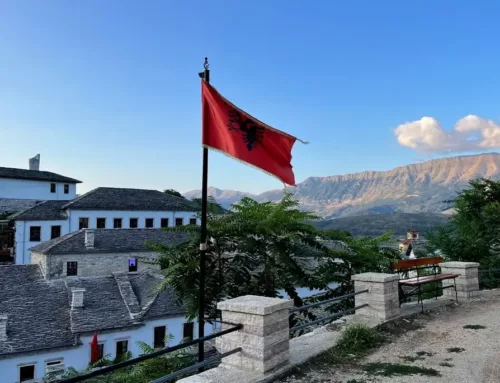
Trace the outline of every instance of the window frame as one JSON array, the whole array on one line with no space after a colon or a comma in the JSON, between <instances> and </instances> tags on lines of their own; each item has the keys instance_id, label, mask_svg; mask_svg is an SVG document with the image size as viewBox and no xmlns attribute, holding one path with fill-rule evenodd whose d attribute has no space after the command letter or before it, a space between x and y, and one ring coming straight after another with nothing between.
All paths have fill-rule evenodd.
<instances>
[{"instance_id":1,"label":"window frame","mask_svg":"<svg viewBox=\"0 0 500 383\"><path fill-rule=\"evenodd\" d=\"M138 228L139 226L139 218L133 217L131 218L129 218L129 228ZM132 221L135 220L135 226L132 226Z\"/></svg>"},{"instance_id":2,"label":"window frame","mask_svg":"<svg viewBox=\"0 0 500 383\"><path fill-rule=\"evenodd\" d=\"M154 218L145 218L145 228L154 228ZM151 223L151 226L148 225L148 223Z\"/></svg>"},{"instance_id":3,"label":"window frame","mask_svg":"<svg viewBox=\"0 0 500 383\"><path fill-rule=\"evenodd\" d=\"M116 229L122 229L123 227L123 218L113 218L113 228ZM116 223L119 222L119 227L117 227Z\"/></svg>"},{"instance_id":4,"label":"window frame","mask_svg":"<svg viewBox=\"0 0 500 383\"><path fill-rule=\"evenodd\" d=\"M183 340L188 340L186 339L193 340L194 338L194 322L187 322L183 323ZM190 329L190 330L191 336L186 336L186 329Z\"/></svg>"},{"instance_id":5,"label":"window frame","mask_svg":"<svg viewBox=\"0 0 500 383\"><path fill-rule=\"evenodd\" d=\"M57 184L55 183L51 183L50 186L50 193L56 193L57 191Z\"/></svg>"},{"instance_id":6,"label":"window frame","mask_svg":"<svg viewBox=\"0 0 500 383\"><path fill-rule=\"evenodd\" d=\"M130 273L139 271L138 270L138 263L137 258L129 258L128 261L128 272ZM135 266L131 266L131 260L134 260L135 264ZM132 271L131 269L132 267Z\"/></svg>"},{"instance_id":7,"label":"window frame","mask_svg":"<svg viewBox=\"0 0 500 383\"><path fill-rule=\"evenodd\" d=\"M176 217L175 220L175 227L183 226L184 224L184 218L180 217ZM178 224L178 220L180 220L181 224Z\"/></svg>"},{"instance_id":8,"label":"window frame","mask_svg":"<svg viewBox=\"0 0 500 383\"><path fill-rule=\"evenodd\" d=\"M104 217L97 217L96 220L96 228L99 229L105 229L106 227L106 218ZM101 220L103 220L104 224L104 226L102 227L99 226L100 219Z\"/></svg>"},{"instance_id":9,"label":"window frame","mask_svg":"<svg viewBox=\"0 0 500 383\"><path fill-rule=\"evenodd\" d=\"M197 225L197 218L189 218L189 224L192 225ZM193 222L194 220L194 224Z\"/></svg>"},{"instance_id":10,"label":"window frame","mask_svg":"<svg viewBox=\"0 0 500 383\"><path fill-rule=\"evenodd\" d=\"M42 227L40 226L30 226L30 242L41 242L42 234ZM33 235L32 230L38 228L38 239L33 239Z\"/></svg>"},{"instance_id":11,"label":"window frame","mask_svg":"<svg viewBox=\"0 0 500 383\"><path fill-rule=\"evenodd\" d=\"M69 194L69 184L64 184L64 194Z\"/></svg>"},{"instance_id":12,"label":"window frame","mask_svg":"<svg viewBox=\"0 0 500 383\"><path fill-rule=\"evenodd\" d=\"M115 342L115 358L119 358L121 356L125 354L129 351L129 339L117 339ZM126 343L126 351L119 354L118 353L118 344L120 343Z\"/></svg>"},{"instance_id":13,"label":"window frame","mask_svg":"<svg viewBox=\"0 0 500 383\"><path fill-rule=\"evenodd\" d=\"M157 326L153 327L153 348L165 348L165 347L167 343L167 326L165 325L161 325L163 326ZM155 341L157 340L156 335L156 329L161 329L159 328L163 328L163 332L164 332L163 338L161 342L161 346Z\"/></svg>"},{"instance_id":14,"label":"window frame","mask_svg":"<svg viewBox=\"0 0 500 383\"><path fill-rule=\"evenodd\" d=\"M160 219L160 227L163 228L169 227L169 218L165 217ZM166 222L166 225L163 224Z\"/></svg>"},{"instance_id":15,"label":"window frame","mask_svg":"<svg viewBox=\"0 0 500 383\"><path fill-rule=\"evenodd\" d=\"M66 262L66 276L78 276L78 262L76 261L70 261ZM71 270L75 269L75 274L69 274L69 270L71 269ZM71 265L76 267L68 267Z\"/></svg>"},{"instance_id":16,"label":"window frame","mask_svg":"<svg viewBox=\"0 0 500 383\"><path fill-rule=\"evenodd\" d=\"M51 239L55 239L61 237L62 227L61 225L52 225L51 228ZM59 229L59 235L55 236L54 235L54 229L57 228Z\"/></svg>"},{"instance_id":17,"label":"window frame","mask_svg":"<svg viewBox=\"0 0 500 383\"><path fill-rule=\"evenodd\" d=\"M84 229L88 229L89 227L89 217L79 217L78 220L79 230ZM82 225L82 220L86 220L86 225L84 228Z\"/></svg>"},{"instance_id":18,"label":"window frame","mask_svg":"<svg viewBox=\"0 0 500 383\"><path fill-rule=\"evenodd\" d=\"M64 362L64 358L62 356L61 358L57 358L45 360L44 363L44 371L45 375L49 374L51 372L47 371L47 367L50 365L61 365L62 367L61 372L64 372L65 368Z\"/></svg>"},{"instance_id":19,"label":"window frame","mask_svg":"<svg viewBox=\"0 0 500 383\"><path fill-rule=\"evenodd\" d=\"M18 366L18 375L19 381L20 383L25 382L30 382L35 380L36 372L36 363L32 362L34 363L27 363L19 365ZM33 378L21 380L21 370L27 367L33 367Z\"/></svg>"}]
</instances>

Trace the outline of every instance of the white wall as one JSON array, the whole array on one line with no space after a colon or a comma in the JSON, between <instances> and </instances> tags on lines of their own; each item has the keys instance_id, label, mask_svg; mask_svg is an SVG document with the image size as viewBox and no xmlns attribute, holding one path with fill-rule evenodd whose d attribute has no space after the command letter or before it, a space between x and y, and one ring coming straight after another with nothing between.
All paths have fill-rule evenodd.
<instances>
[{"instance_id":1,"label":"white wall","mask_svg":"<svg viewBox=\"0 0 500 383\"><path fill-rule=\"evenodd\" d=\"M197 214L193 212L151 211L102 211L78 210L68 209L68 214L70 223L69 228L70 232L75 231L79 229L79 218L89 218L89 228L96 228L97 218L106 218L106 228L113 228L113 222L115 218L122 218L122 228L129 228L129 222L130 218L138 218L138 228L145 228L145 218L154 218L154 228L161 228L161 218L168 218L170 227L175 226L175 218L183 218L184 225L189 224L189 218L197 218ZM198 218L196 223L200 224Z\"/></svg>"},{"instance_id":2,"label":"white wall","mask_svg":"<svg viewBox=\"0 0 500 383\"><path fill-rule=\"evenodd\" d=\"M30 254L29 249L34 246L38 245L42 242L50 240L51 234L51 226L61 226L61 236L69 233L69 220L54 220L50 221L15 221L15 264L30 264ZM30 241L30 226L41 226L41 242L34 242Z\"/></svg>"},{"instance_id":3,"label":"white wall","mask_svg":"<svg viewBox=\"0 0 500 383\"><path fill-rule=\"evenodd\" d=\"M44 181L25 180L15 179L0 178L0 198L24 199L41 200L68 200L76 198L76 184L69 184L69 194L64 194L64 183L56 183L56 193L50 193L50 186L52 182Z\"/></svg>"},{"instance_id":4,"label":"white wall","mask_svg":"<svg viewBox=\"0 0 500 383\"><path fill-rule=\"evenodd\" d=\"M19 365L28 364L35 364L35 379L42 379L45 374L45 361L62 358L66 368L73 367L80 371L86 369L90 361L90 345L93 335L81 337L82 346L63 350L15 357L7 359L0 359L1 383L18 383ZM98 342L104 344L104 355L109 355L110 360L116 358L116 342L120 340L128 340L128 347L134 357L139 356L142 352L136 342L141 340L153 347L154 335L154 327L167 325L166 334L172 334L175 338L169 342L169 346L177 345L182 339L182 334L183 324L187 320L182 317L160 319L147 322L145 326L134 329L124 331L109 333L98 333ZM212 330L212 325L207 325L205 331L205 335L209 335ZM197 324L195 324L195 333L197 333Z\"/></svg>"}]
</instances>

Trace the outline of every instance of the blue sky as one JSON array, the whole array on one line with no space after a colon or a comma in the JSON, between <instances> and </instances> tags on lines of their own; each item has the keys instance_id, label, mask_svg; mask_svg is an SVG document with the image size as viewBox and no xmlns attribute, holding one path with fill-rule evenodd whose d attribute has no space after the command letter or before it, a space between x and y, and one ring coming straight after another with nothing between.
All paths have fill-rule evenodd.
<instances>
[{"instance_id":1,"label":"blue sky","mask_svg":"<svg viewBox=\"0 0 500 383\"><path fill-rule=\"evenodd\" d=\"M135 187L186 191L201 187L200 86L198 75L206 55L210 58L212 83L226 97L261 120L310 142L310 145L295 144L293 164L298 183L309 176L323 176L369 170L383 170L425 159L438 158L445 155L496 150L500 145L494 138L482 145L460 145L474 140L461 137L467 129L485 136L500 129L499 91L500 87L498 42L500 3L493 1L321 1L283 0L98 1L0 1L0 141L2 149L0 166L27 167L29 157L41 153L41 168L83 180L79 193L100 186ZM279 181L219 154L210 153L209 184L220 188L259 192L283 186ZM457 121L466 128L450 133ZM477 115L480 120L459 120L468 115ZM396 138L394 129L408 122L415 122L402 126Z\"/></svg>"}]
</instances>

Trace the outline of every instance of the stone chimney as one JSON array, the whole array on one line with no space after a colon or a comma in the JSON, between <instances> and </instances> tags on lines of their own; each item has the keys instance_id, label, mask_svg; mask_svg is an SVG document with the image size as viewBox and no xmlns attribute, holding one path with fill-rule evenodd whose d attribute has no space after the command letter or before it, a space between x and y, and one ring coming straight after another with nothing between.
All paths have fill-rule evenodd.
<instances>
[{"instance_id":1,"label":"stone chimney","mask_svg":"<svg viewBox=\"0 0 500 383\"><path fill-rule=\"evenodd\" d=\"M34 157L29 159L29 170L32 170L39 171L40 163L40 154L38 154Z\"/></svg>"},{"instance_id":2,"label":"stone chimney","mask_svg":"<svg viewBox=\"0 0 500 383\"><path fill-rule=\"evenodd\" d=\"M72 300L71 307L72 309L85 307L84 306L84 294L86 290L83 288L72 288Z\"/></svg>"},{"instance_id":3,"label":"stone chimney","mask_svg":"<svg viewBox=\"0 0 500 383\"><path fill-rule=\"evenodd\" d=\"M7 329L8 315L4 314L1 314L0 317L0 341L6 341L7 339Z\"/></svg>"},{"instance_id":4,"label":"stone chimney","mask_svg":"<svg viewBox=\"0 0 500 383\"><path fill-rule=\"evenodd\" d=\"M85 232L85 247L88 249L94 249L95 237L95 230L93 229L86 229Z\"/></svg>"}]
</instances>

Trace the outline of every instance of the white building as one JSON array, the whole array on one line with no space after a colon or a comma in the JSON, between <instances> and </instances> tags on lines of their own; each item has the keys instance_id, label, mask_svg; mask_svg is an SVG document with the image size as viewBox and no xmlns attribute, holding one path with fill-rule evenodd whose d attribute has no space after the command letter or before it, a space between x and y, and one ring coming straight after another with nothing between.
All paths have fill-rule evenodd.
<instances>
[{"instance_id":1,"label":"white building","mask_svg":"<svg viewBox=\"0 0 500 383\"><path fill-rule=\"evenodd\" d=\"M81 181L54 173L46 171L39 171L39 155L30 161L30 170L23 169L0 167L0 213L5 212L16 212L27 208L34 205L37 201L52 200L70 200L76 198L76 184L81 183Z\"/></svg>"},{"instance_id":2,"label":"white building","mask_svg":"<svg viewBox=\"0 0 500 383\"><path fill-rule=\"evenodd\" d=\"M177 226L192 224L198 224L197 212L199 208L195 203L179 197L153 190L99 187L71 201L45 201L10 217L14 222L15 233L14 240L14 255L16 264L30 264L30 256L29 249L41 243L84 228L113 228L117 229L140 228L157 228Z\"/></svg>"},{"instance_id":3,"label":"white building","mask_svg":"<svg viewBox=\"0 0 500 383\"><path fill-rule=\"evenodd\" d=\"M120 273L96 277L71 277L47 281L38 265L0 265L0 367L2 383L13 383L39 381L49 372L62 371L70 367L80 370L86 369L90 362L90 344L93 334L97 331L100 355L112 360L129 350L135 357L142 353L137 341L141 341L155 348L177 345L184 337L196 337L196 323L186 322L183 308L177 305L172 293L168 291L158 292L157 285L162 277L148 271L134 274ZM212 331L212 327L207 324L206 335ZM169 333L173 337L167 341Z\"/></svg>"}]
</instances>

